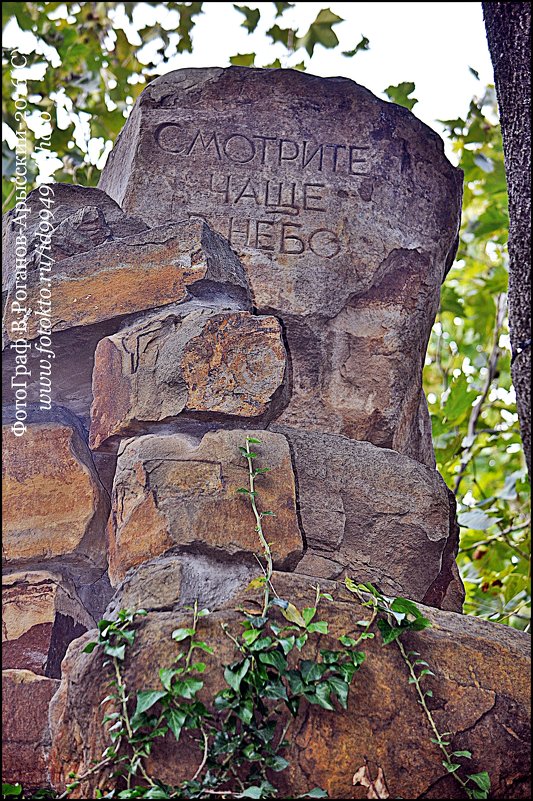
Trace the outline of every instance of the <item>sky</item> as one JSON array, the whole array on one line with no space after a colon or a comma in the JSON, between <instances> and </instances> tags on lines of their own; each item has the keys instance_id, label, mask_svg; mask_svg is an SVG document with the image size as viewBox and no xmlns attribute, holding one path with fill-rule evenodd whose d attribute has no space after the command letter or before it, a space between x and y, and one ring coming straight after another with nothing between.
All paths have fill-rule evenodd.
<instances>
[{"instance_id":1,"label":"sky","mask_svg":"<svg viewBox=\"0 0 533 801\"><path fill-rule=\"evenodd\" d=\"M346 21L334 27L340 41L340 47L329 51L318 45L308 71L323 76L341 75L353 79L380 96L386 87L406 81L415 82L418 101L413 113L440 132L441 127L434 124L437 119L452 119L466 114L472 95L481 92L484 85L494 81L483 22L481 2L298 2L277 21L282 27L299 26L301 34L315 18L321 8L328 7ZM277 45L275 51L264 33L273 24L275 12L272 3L246 3L252 8L260 8L262 18L256 32L250 36L240 25L244 18L230 3L205 2L205 14L197 18L192 41L197 45L192 55L183 55L173 59L168 69L184 66L226 66L230 55L257 52L257 64L267 63L287 53L282 45ZM341 55L341 51L353 49L364 34L370 41L370 49L350 58ZM285 67L300 62L304 51L299 50ZM470 73L469 66L479 72L479 81Z\"/></svg>"},{"instance_id":2,"label":"sky","mask_svg":"<svg viewBox=\"0 0 533 801\"><path fill-rule=\"evenodd\" d=\"M306 57L302 48L290 57L282 44L273 45L265 34L274 21L282 27L296 27L302 35L323 7L327 7L345 20L334 27L341 45L332 51L318 45L307 71L325 77L339 75L353 79L381 97L385 88L407 80L415 83L414 96L419 100L412 111L440 134L444 128L436 121L465 117L472 96L482 94L485 85L494 81L484 28L480 2L298 2L275 21L274 4L270 2L255 3L250 0L245 4L262 12L257 30L250 36L241 24L245 18L229 2L205 2L203 6L205 14L195 17L192 54L180 54L170 60L162 72L183 67L227 66L231 55L257 52L256 64L260 66L280 58L283 66L293 66ZM178 14L139 3L136 12L139 21L152 25L156 18L168 29L177 26ZM13 21L6 30L5 42L27 52L31 49L33 34L22 35ZM353 49L363 36L369 39L369 50L347 59L341 51ZM126 27L127 36L134 45L142 43L134 29ZM117 23L126 19L117 3ZM479 72L478 81L469 68Z\"/></svg>"}]
</instances>

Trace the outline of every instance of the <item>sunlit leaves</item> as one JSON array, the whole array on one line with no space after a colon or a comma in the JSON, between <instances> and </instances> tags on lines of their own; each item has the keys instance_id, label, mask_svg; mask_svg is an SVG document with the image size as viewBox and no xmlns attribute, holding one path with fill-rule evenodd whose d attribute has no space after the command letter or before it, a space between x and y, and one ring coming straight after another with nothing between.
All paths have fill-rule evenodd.
<instances>
[{"instance_id":1,"label":"sunlit leaves","mask_svg":"<svg viewBox=\"0 0 533 801\"><path fill-rule=\"evenodd\" d=\"M347 51L342 51L342 55L347 57L351 57L355 56L358 52L363 51L367 51L370 49L369 44L369 39L363 35L361 39L357 45L351 50Z\"/></svg>"},{"instance_id":2,"label":"sunlit leaves","mask_svg":"<svg viewBox=\"0 0 533 801\"><path fill-rule=\"evenodd\" d=\"M294 7L295 5L294 3L286 2L273 2L276 9L276 18L278 18L287 10ZM12 5L11 3L7 5Z\"/></svg>"},{"instance_id":3,"label":"sunlit leaves","mask_svg":"<svg viewBox=\"0 0 533 801\"><path fill-rule=\"evenodd\" d=\"M418 101L417 98L409 97L415 90L415 84L412 82L403 82L396 85L392 85L386 88L384 91L391 101L408 109L411 110Z\"/></svg>"},{"instance_id":4,"label":"sunlit leaves","mask_svg":"<svg viewBox=\"0 0 533 801\"><path fill-rule=\"evenodd\" d=\"M234 4L234 8L240 13L244 15L245 18L241 25L247 30L249 34L254 32L258 24L260 17L260 11L257 9L252 9L247 6L241 6Z\"/></svg>"},{"instance_id":5,"label":"sunlit leaves","mask_svg":"<svg viewBox=\"0 0 533 801\"><path fill-rule=\"evenodd\" d=\"M489 89L479 100L472 101L466 118L445 121L447 134L464 175L463 215L457 259L448 276L441 295L441 309L430 342L424 384L429 398L438 468L452 490L456 486L460 469L462 473L457 492L461 530L461 547L458 560L466 590L465 611L522 628L528 624L530 613L528 566L530 549L529 494L511 384L507 321L497 322L507 290L507 255L505 246L508 230L507 194L500 129L495 122L495 101L493 89ZM493 372L486 396L482 397L489 370ZM473 432L469 428L473 414L477 417Z\"/></svg>"},{"instance_id":6,"label":"sunlit leaves","mask_svg":"<svg viewBox=\"0 0 533 801\"><path fill-rule=\"evenodd\" d=\"M247 54L238 54L229 58L231 65L249 67L254 65L255 61L255 53L251 53Z\"/></svg>"},{"instance_id":7,"label":"sunlit leaves","mask_svg":"<svg viewBox=\"0 0 533 801\"><path fill-rule=\"evenodd\" d=\"M310 26L307 32L301 37L297 37L297 47L304 47L310 56L312 56L316 45L319 44L328 49L336 47L339 43L338 37L333 30L333 26L338 24L344 20L329 9L322 9L317 16L315 20Z\"/></svg>"}]
</instances>

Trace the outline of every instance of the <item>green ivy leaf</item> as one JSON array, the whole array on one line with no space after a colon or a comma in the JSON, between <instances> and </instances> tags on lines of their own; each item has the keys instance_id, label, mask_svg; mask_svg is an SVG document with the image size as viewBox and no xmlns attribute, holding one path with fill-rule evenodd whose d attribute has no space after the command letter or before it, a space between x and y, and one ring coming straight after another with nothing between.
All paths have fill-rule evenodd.
<instances>
[{"instance_id":1,"label":"green ivy leaf","mask_svg":"<svg viewBox=\"0 0 533 801\"><path fill-rule=\"evenodd\" d=\"M260 18L260 13L259 9L252 9L246 6L241 6L234 4L233 7L240 13L244 15L245 19L241 24L248 32L250 35L256 28Z\"/></svg>"},{"instance_id":2,"label":"green ivy leaf","mask_svg":"<svg viewBox=\"0 0 533 801\"><path fill-rule=\"evenodd\" d=\"M176 709L174 706L165 711L165 719L176 740L178 741L187 716L187 712L181 709Z\"/></svg>"},{"instance_id":3,"label":"green ivy leaf","mask_svg":"<svg viewBox=\"0 0 533 801\"><path fill-rule=\"evenodd\" d=\"M358 52L363 51L369 51L369 39L363 35L358 44L355 47L355 48L349 51L342 51L342 55L346 57L351 57L355 56Z\"/></svg>"},{"instance_id":4,"label":"green ivy leaf","mask_svg":"<svg viewBox=\"0 0 533 801\"><path fill-rule=\"evenodd\" d=\"M410 110L411 110L418 101L416 98L409 97L415 90L415 84L412 82L403 82L395 86L393 85L386 88L384 92L389 98L393 102Z\"/></svg>"},{"instance_id":5,"label":"green ivy leaf","mask_svg":"<svg viewBox=\"0 0 533 801\"><path fill-rule=\"evenodd\" d=\"M287 661L283 655L277 651L271 651L259 653L259 661L263 664L269 665L275 667L279 673L283 674L287 669Z\"/></svg>"},{"instance_id":6,"label":"green ivy leaf","mask_svg":"<svg viewBox=\"0 0 533 801\"><path fill-rule=\"evenodd\" d=\"M442 762L443 765L449 773L453 773L457 771L461 766L459 763L452 763L448 761L444 760Z\"/></svg>"},{"instance_id":7,"label":"green ivy leaf","mask_svg":"<svg viewBox=\"0 0 533 801\"><path fill-rule=\"evenodd\" d=\"M125 656L125 644L119 646L115 646L108 644L104 644L104 653L120 661L123 661Z\"/></svg>"},{"instance_id":8,"label":"green ivy leaf","mask_svg":"<svg viewBox=\"0 0 533 801\"><path fill-rule=\"evenodd\" d=\"M474 782L480 789L486 793L490 791L491 787L491 783L490 778L488 772L485 771L475 774L468 775L467 778Z\"/></svg>"},{"instance_id":9,"label":"green ivy leaf","mask_svg":"<svg viewBox=\"0 0 533 801\"><path fill-rule=\"evenodd\" d=\"M137 703L134 716L138 716L149 709L168 694L165 690L159 691L149 690L147 691L138 691L137 696Z\"/></svg>"},{"instance_id":10,"label":"green ivy leaf","mask_svg":"<svg viewBox=\"0 0 533 801\"><path fill-rule=\"evenodd\" d=\"M247 673L251 664L250 659L247 658L237 665L236 666L228 667L224 670L224 677L228 685L237 693L239 692L240 684Z\"/></svg>"},{"instance_id":11,"label":"green ivy leaf","mask_svg":"<svg viewBox=\"0 0 533 801\"><path fill-rule=\"evenodd\" d=\"M347 709L347 702L349 690L349 684L345 681L332 675L328 680L328 685L333 693L337 696L339 702L343 709Z\"/></svg>"},{"instance_id":12,"label":"green ivy leaf","mask_svg":"<svg viewBox=\"0 0 533 801\"><path fill-rule=\"evenodd\" d=\"M383 646L389 644L395 640L404 633L408 629L397 627L392 627L387 621L382 618L377 620L377 626L382 636Z\"/></svg>"},{"instance_id":13,"label":"green ivy leaf","mask_svg":"<svg viewBox=\"0 0 533 801\"><path fill-rule=\"evenodd\" d=\"M189 628L178 628L173 631L171 636L175 641L179 642L185 640L186 638L194 636L196 630Z\"/></svg>"}]
</instances>

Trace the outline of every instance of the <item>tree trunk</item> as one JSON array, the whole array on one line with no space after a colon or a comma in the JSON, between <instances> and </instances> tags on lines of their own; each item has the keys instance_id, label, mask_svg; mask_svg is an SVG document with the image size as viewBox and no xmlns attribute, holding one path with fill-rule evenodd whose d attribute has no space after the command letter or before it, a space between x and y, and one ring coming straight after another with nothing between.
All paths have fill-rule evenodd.
<instances>
[{"instance_id":1,"label":"tree trunk","mask_svg":"<svg viewBox=\"0 0 533 801\"><path fill-rule=\"evenodd\" d=\"M521 432L528 469L531 475L531 233L531 127L530 116L531 94L531 7L529 2L482 2L489 48L493 66L502 131L506 173L509 196L510 227L509 232L509 319L512 354L512 376L517 398L517 404Z\"/></svg>"}]
</instances>

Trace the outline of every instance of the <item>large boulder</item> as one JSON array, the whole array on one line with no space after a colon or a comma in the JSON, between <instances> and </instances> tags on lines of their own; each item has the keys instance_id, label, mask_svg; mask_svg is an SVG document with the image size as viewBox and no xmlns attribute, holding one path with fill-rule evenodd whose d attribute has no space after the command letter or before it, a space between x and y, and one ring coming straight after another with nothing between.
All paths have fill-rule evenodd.
<instances>
[{"instance_id":1,"label":"large boulder","mask_svg":"<svg viewBox=\"0 0 533 801\"><path fill-rule=\"evenodd\" d=\"M284 435L290 443L298 489L298 506L307 549L296 570L311 576L332 579L354 574L362 581L372 581L384 592L395 596L401 595L441 608L461 612L464 592L455 560L459 543L459 532L455 520L455 500L437 471L394 451L335 435L302 431L274 424L270 428Z\"/></svg>"},{"instance_id":2,"label":"large boulder","mask_svg":"<svg viewBox=\"0 0 533 801\"><path fill-rule=\"evenodd\" d=\"M168 551L185 548L207 553L217 552L223 555L247 555L253 560L252 554L259 550L254 515L247 497L236 491L249 486L247 461L239 452L247 436L259 432L239 430L219 430L205 434L200 442L190 436L179 434L158 436L148 435L123 441L119 451L112 495L112 507L108 529L109 574L113 586L121 581L129 569ZM293 567L302 555L304 545L298 522L295 485L288 442L283 435L261 431L261 464L270 470L261 480L261 511L273 511L276 517L264 521L265 535L271 544L275 564L286 569Z\"/></svg>"},{"instance_id":3,"label":"large boulder","mask_svg":"<svg viewBox=\"0 0 533 801\"><path fill-rule=\"evenodd\" d=\"M178 70L155 79L141 94L104 168L99 185L130 214L139 215L153 226L184 216L204 218L227 239L246 267L258 313L276 314L284 323L292 367L292 397L280 420L286 425L338 433L396 450L428 464L434 464L428 415L421 387L425 350L439 302L439 289L455 253L461 206L461 173L446 160L441 139L405 109L382 100L346 78L322 78L289 70L266 70L232 67Z\"/></svg>"},{"instance_id":4,"label":"large boulder","mask_svg":"<svg viewBox=\"0 0 533 801\"><path fill-rule=\"evenodd\" d=\"M43 571L28 571L6 574L2 579L2 669L23 669L54 678L60 678L60 665L70 642L92 627L95 622L84 607L71 583L59 575Z\"/></svg>"},{"instance_id":5,"label":"large boulder","mask_svg":"<svg viewBox=\"0 0 533 801\"><path fill-rule=\"evenodd\" d=\"M2 467L2 491L4 506L3 535L3 564L11 569L59 566L63 569L71 568L83 572L87 583L100 577L106 566L105 539L105 528L109 510L109 498L97 475L82 427L77 419L65 409L53 407L48 412L29 408L25 434L16 437L12 430L14 408L4 408L3 440L4 444L4 457Z\"/></svg>"},{"instance_id":6,"label":"large boulder","mask_svg":"<svg viewBox=\"0 0 533 801\"><path fill-rule=\"evenodd\" d=\"M366 658L354 680L346 711L330 712L304 704L289 735L289 771L272 776L282 798L296 797L316 786L324 787L333 799L353 798L352 775L368 762L374 775L378 767L383 770L392 798L464 798L462 791L442 765L440 749L431 741L433 734L419 704L418 697L400 653L394 643L384 648L378 638L362 643ZM434 625L429 629L404 636L405 647L419 652L435 674L424 681L434 695L426 699L440 730L452 732L454 750L470 750L473 756L468 765L469 772L488 770L492 783L491 798L530 798L529 772L530 664L529 638L522 633L477 619L422 607ZM52 703L51 720L53 739L50 766L54 787L63 789L70 770L82 772L100 757L108 742L101 718L104 713L100 702L108 693L108 677L99 652L83 653L84 646L97 635L91 631L70 646L65 662L61 686ZM186 624L188 614L179 610L189 603L188 591L182 596L182 585L178 581L173 598L168 586L164 592L164 609L159 598L150 596L147 615L138 626L136 641L125 663L124 674L130 698L137 690L159 689L159 668L171 666L179 647L170 636L175 627ZM201 636L215 648L213 656L201 655L206 664L204 700L222 686L222 668L237 658L231 640L220 630L222 621L238 634L240 613L234 610L243 602L250 607L250 593L234 591L201 622ZM330 633L320 637L320 648L338 648L337 636L354 631L354 622L369 614L334 582L323 581L321 588L334 594L334 602L324 601L320 617L329 621ZM154 747L150 766L152 774L171 784L193 774L200 761L183 742L178 748L170 733ZM315 581L299 575L274 573L275 591L301 608L314 605ZM90 797L96 787L106 784L102 775L91 775L77 791L78 797ZM302 655L317 653L315 644ZM244 588L247 577L239 584Z\"/></svg>"},{"instance_id":7,"label":"large boulder","mask_svg":"<svg viewBox=\"0 0 533 801\"><path fill-rule=\"evenodd\" d=\"M285 353L280 325L273 316L256 316L244 311L233 311L184 303L170 311L160 312L122 330L115 335L101 340L96 350L93 377L93 401L91 412L90 446L97 449L109 440L137 433L147 433L162 423L166 425L177 417L196 415L210 420L235 418L262 419L268 414L272 417L276 410L273 396L279 396L286 370Z\"/></svg>"}]
</instances>

